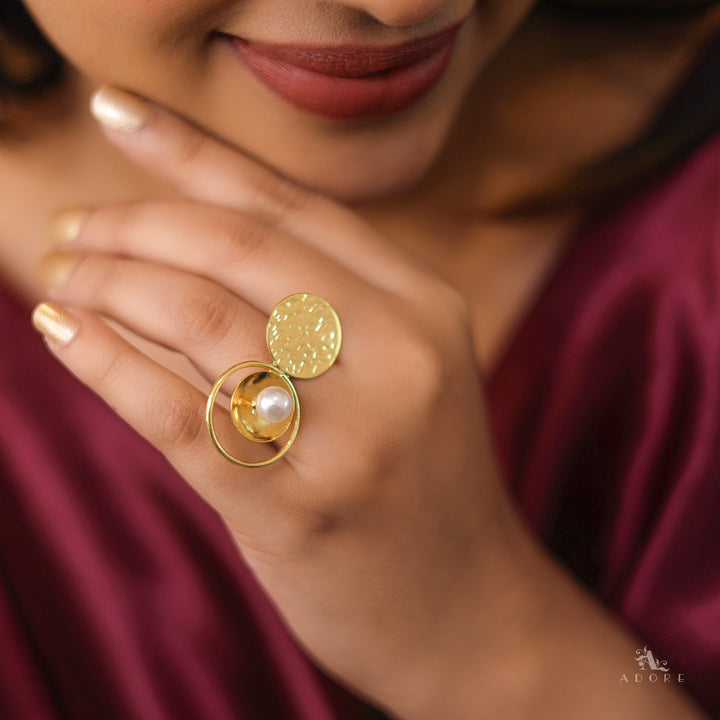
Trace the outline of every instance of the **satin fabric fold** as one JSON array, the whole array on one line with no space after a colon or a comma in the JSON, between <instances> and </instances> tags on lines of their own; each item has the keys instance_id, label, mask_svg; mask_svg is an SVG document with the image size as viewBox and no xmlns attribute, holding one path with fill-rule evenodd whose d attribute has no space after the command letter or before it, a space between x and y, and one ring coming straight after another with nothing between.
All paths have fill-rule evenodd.
<instances>
[{"instance_id":1,"label":"satin fabric fold","mask_svg":"<svg viewBox=\"0 0 720 720\"><path fill-rule=\"evenodd\" d=\"M655 184L609 217L596 220L579 232L517 330L487 388L495 438L507 481L526 520L545 545L676 673L685 674L687 687L714 717L720 717L720 135L709 142L671 176Z\"/></svg>"}]
</instances>

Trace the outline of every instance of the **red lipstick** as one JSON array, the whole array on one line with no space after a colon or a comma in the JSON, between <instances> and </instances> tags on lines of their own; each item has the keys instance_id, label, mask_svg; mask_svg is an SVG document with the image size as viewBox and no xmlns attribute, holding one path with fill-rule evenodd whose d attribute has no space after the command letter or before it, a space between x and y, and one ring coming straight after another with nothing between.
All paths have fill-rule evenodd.
<instances>
[{"instance_id":1,"label":"red lipstick","mask_svg":"<svg viewBox=\"0 0 720 720\"><path fill-rule=\"evenodd\" d=\"M456 38L462 23L457 24L428 36L392 46L367 46L345 45L328 46L267 44L230 37L232 45L257 78L285 100L306 111L331 119L351 121L374 120L396 113L420 101L440 80L451 58Z\"/></svg>"}]
</instances>

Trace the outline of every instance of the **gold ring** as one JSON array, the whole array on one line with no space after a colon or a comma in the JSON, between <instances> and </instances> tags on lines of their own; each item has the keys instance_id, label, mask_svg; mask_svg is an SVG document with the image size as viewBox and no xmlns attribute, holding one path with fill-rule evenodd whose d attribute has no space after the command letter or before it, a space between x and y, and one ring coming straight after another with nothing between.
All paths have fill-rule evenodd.
<instances>
[{"instance_id":1,"label":"gold ring","mask_svg":"<svg viewBox=\"0 0 720 720\"><path fill-rule=\"evenodd\" d=\"M320 376L332 367L338 356L342 341L342 328L337 314L330 304L318 296L308 293L299 293L287 297L274 308L267 323L266 336L268 349L273 359L272 364L260 361L246 361L235 364L223 373L214 384L207 401L205 418L210 438L217 449L227 460L241 466L251 468L267 466L281 459L294 443L299 429L300 407L298 395L291 378L310 379ZM242 370L255 367L260 370L243 377L232 392L230 414L236 430L251 441L265 443L273 442L288 434L287 440L275 455L265 460L254 462L245 461L227 451L216 434L213 417L214 409L219 392L229 378Z\"/></svg>"}]
</instances>

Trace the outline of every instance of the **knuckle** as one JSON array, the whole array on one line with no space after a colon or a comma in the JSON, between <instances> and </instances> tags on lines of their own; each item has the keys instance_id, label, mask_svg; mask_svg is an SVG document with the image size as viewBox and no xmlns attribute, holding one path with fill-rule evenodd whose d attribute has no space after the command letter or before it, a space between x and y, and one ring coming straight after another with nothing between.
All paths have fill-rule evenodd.
<instances>
[{"instance_id":1,"label":"knuckle","mask_svg":"<svg viewBox=\"0 0 720 720\"><path fill-rule=\"evenodd\" d=\"M423 375L428 374L435 376L442 366L442 352L427 330L423 328L410 329L406 332L398 335L401 345L403 358Z\"/></svg>"},{"instance_id":2,"label":"knuckle","mask_svg":"<svg viewBox=\"0 0 720 720\"><path fill-rule=\"evenodd\" d=\"M251 254L261 249L264 245L267 238L267 229L264 225L253 218L246 216L237 216L220 227L215 240L214 254L216 263L231 264L243 261Z\"/></svg>"},{"instance_id":3,"label":"knuckle","mask_svg":"<svg viewBox=\"0 0 720 720\"><path fill-rule=\"evenodd\" d=\"M228 299L223 293L211 290L192 293L181 300L176 313L177 330L184 339L195 344L215 345L226 337L234 322L235 315L231 309Z\"/></svg>"},{"instance_id":4,"label":"knuckle","mask_svg":"<svg viewBox=\"0 0 720 720\"><path fill-rule=\"evenodd\" d=\"M113 294L119 279L119 267L117 261L106 257L90 255L82 258L73 271L72 280L75 297L79 297L83 301L90 301L95 305L101 307Z\"/></svg>"},{"instance_id":5,"label":"knuckle","mask_svg":"<svg viewBox=\"0 0 720 720\"><path fill-rule=\"evenodd\" d=\"M117 207L111 234L121 243L136 234L138 228L142 223L142 219L147 211L144 205L138 202L134 202Z\"/></svg>"},{"instance_id":6,"label":"knuckle","mask_svg":"<svg viewBox=\"0 0 720 720\"><path fill-rule=\"evenodd\" d=\"M129 349L117 349L104 354L99 354L95 359L93 363L93 368L95 376L95 381L98 386L116 386L122 383L127 374L127 370L132 354Z\"/></svg>"},{"instance_id":7,"label":"knuckle","mask_svg":"<svg viewBox=\"0 0 720 720\"><path fill-rule=\"evenodd\" d=\"M431 278L416 291L416 299L412 303L411 313L414 320L410 323L417 329L415 340L410 343L416 352L416 358L419 362L423 359L431 365L437 364L432 358L433 354L440 353L443 367L448 367L457 357L458 353L467 351L468 344L472 345L472 330L473 318L467 298L460 290L441 279Z\"/></svg>"},{"instance_id":8,"label":"knuckle","mask_svg":"<svg viewBox=\"0 0 720 720\"><path fill-rule=\"evenodd\" d=\"M460 290L449 284L443 283L439 291L443 304L447 306L452 316L459 318L461 322L465 322L469 323L470 315L470 311L469 304L466 297Z\"/></svg>"},{"instance_id":9,"label":"knuckle","mask_svg":"<svg viewBox=\"0 0 720 720\"><path fill-rule=\"evenodd\" d=\"M458 320L462 322L469 320L470 313L468 301L464 294L454 286L440 278L432 278L422 295L426 299L426 303L429 307L426 313L427 318L438 317L441 323L447 324L448 319Z\"/></svg>"},{"instance_id":10,"label":"knuckle","mask_svg":"<svg viewBox=\"0 0 720 720\"><path fill-rule=\"evenodd\" d=\"M184 449L194 446L203 433L205 426L202 415L198 411L189 392L178 391L169 394L166 390L162 393L156 393L149 400L149 411L148 416L151 423L151 427L155 427L160 443L165 447L172 447L178 449Z\"/></svg>"},{"instance_id":11,"label":"knuckle","mask_svg":"<svg viewBox=\"0 0 720 720\"><path fill-rule=\"evenodd\" d=\"M415 402L424 407L435 402L441 394L451 372L450 361L446 353L441 347L428 333L419 332L411 335L407 335L401 339L401 351L407 367L412 367L412 372L414 391L409 394L408 401L412 402L414 397Z\"/></svg>"},{"instance_id":12,"label":"knuckle","mask_svg":"<svg viewBox=\"0 0 720 720\"><path fill-rule=\"evenodd\" d=\"M115 250L131 250L140 242L152 232L156 231L166 220L170 201L156 200L145 200L121 203L96 210L93 221L93 244L102 246L106 249Z\"/></svg>"},{"instance_id":13,"label":"knuckle","mask_svg":"<svg viewBox=\"0 0 720 720\"><path fill-rule=\"evenodd\" d=\"M323 509L327 513L335 512L345 514L372 502L373 498L377 497L378 490L383 486L387 478L392 476L393 467L398 456L397 436L392 432L385 435L369 437L364 444L363 452L355 458L352 472L348 474L342 487L330 497L330 504Z\"/></svg>"},{"instance_id":14,"label":"knuckle","mask_svg":"<svg viewBox=\"0 0 720 720\"><path fill-rule=\"evenodd\" d=\"M179 168L185 170L194 166L197 161L203 154L210 140L207 136L191 128L186 128L177 140L173 147L172 154L172 162Z\"/></svg>"},{"instance_id":15,"label":"knuckle","mask_svg":"<svg viewBox=\"0 0 720 720\"><path fill-rule=\"evenodd\" d=\"M278 222L284 215L298 213L305 209L309 202L311 195L308 191L282 178L276 176L268 172L258 179L255 185L253 204L262 215L265 220L274 223Z\"/></svg>"},{"instance_id":16,"label":"knuckle","mask_svg":"<svg viewBox=\"0 0 720 720\"><path fill-rule=\"evenodd\" d=\"M334 461L330 463L313 458L312 467L308 467L306 475L312 479L307 481L303 489L306 497L312 498L312 504L305 510L319 513L321 517L346 515L370 501L375 496L379 485L385 484L398 457L398 434L383 426L382 430L377 427L356 427L352 429L345 429L332 436L337 445L344 447L350 446L354 448L352 466L341 467Z\"/></svg>"}]
</instances>

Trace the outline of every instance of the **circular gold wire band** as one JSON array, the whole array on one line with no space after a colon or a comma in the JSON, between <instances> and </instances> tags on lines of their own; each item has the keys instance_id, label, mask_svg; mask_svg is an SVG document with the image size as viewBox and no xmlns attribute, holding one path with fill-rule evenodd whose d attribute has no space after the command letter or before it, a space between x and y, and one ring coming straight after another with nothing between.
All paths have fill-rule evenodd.
<instances>
[{"instance_id":1,"label":"circular gold wire band","mask_svg":"<svg viewBox=\"0 0 720 720\"><path fill-rule=\"evenodd\" d=\"M287 374L274 365L259 361L247 361L232 366L221 375L213 386L207 402L205 419L210 437L217 450L229 461L241 466L249 468L257 468L270 465L282 458L292 446L298 433L300 417L300 403L295 387ZM234 374L246 368L261 368L274 373L287 383L291 393L293 404L293 419L290 436L283 447L273 456L266 460L254 462L244 461L231 454L223 447L218 438L214 428L213 411L217 396L225 382Z\"/></svg>"}]
</instances>

